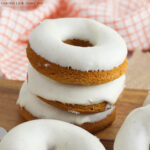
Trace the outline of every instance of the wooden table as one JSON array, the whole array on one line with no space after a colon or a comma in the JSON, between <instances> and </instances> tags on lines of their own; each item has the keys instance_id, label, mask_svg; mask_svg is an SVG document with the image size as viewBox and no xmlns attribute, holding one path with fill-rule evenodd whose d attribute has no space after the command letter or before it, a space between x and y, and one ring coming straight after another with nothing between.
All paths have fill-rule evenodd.
<instances>
[{"instance_id":1,"label":"wooden table","mask_svg":"<svg viewBox=\"0 0 150 150\"><path fill-rule=\"evenodd\" d=\"M145 99L148 93L148 91L144 90L132 90L126 89L123 93L119 100L117 104L117 116L115 122L109 127L101 132L97 133L96 136L99 137L105 146L107 150L113 150L113 145L115 137L121 125L126 117L129 113L129 112L138 107L142 106L143 102ZM5 129L9 130L18 124L24 121L25 121L21 116L18 111L18 109L16 105L15 105L22 82L18 81L15 81L0 79L0 126L4 127Z\"/></svg>"}]
</instances>

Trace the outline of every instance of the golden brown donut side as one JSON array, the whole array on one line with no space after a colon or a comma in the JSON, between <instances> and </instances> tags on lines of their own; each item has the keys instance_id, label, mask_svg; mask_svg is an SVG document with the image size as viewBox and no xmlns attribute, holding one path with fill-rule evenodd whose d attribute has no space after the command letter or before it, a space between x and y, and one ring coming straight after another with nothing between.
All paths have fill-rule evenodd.
<instances>
[{"instance_id":1,"label":"golden brown donut side","mask_svg":"<svg viewBox=\"0 0 150 150\"><path fill-rule=\"evenodd\" d=\"M74 104L70 104L64 103L66 104L56 101L47 100L43 98L38 96L39 99L45 102L46 102L46 103L61 109L69 111L75 111L81 113L96 113L105 111L106 109L107 102L103 102L98 104L88 105L82 105Z\"/></svg>"},{"instance_id":2,"label":"golden brown donut side","mask_svg":"<svg viewBox=\"0 0 150 150\"><path fill-rule=\"evenodd\" d=\"M105 118L104 119L97 122L91 123L85 123L80 126L81 127L92 133L95 133L104 129L111 125L115 119L116 115L116 107L111 114L110 114Z\"/></svg>"},{"instance_id":3,"label":"golden brown donut side","mask_svg":"<svg viewBox=\"0 0 150 150\"><path fill-rule=\"evenodd\" d=\"M92 133L95 133L104 129L110 125L111 125L114 120L115 120L116 110L115 108L114 111L109 115L105 118L104 119L97 122L91 123L85 123L81 125L77 125L80 126L82 128L83 128ZM23 117L27 120L28 120L41 119L34 116L24 108L23 108L18 105L19 109L20 112Z\"/></svg>"},{"instance_id":4,"label":"golden brown donut side","mask_svg":"<svg viewBox=\"0 0 150 150\"><path fill-rule=\"evenodd\" d=\"M70 67L63 67L59 65L53 63L46 60L42 57L34 52L34 49L33 51L28 43L28 46L26 50L28 59L32 65L37 71L50 78L59 82L67 83L70 84L89 85L95 85L105 83L113 80L118 78L126 72L128 65L127 59L119 66L111 70L105 71L90 71L86 72L78 70L75 70Z\"/></svg>"},{"instance_id":5,"label":"golden brown donut side","mask_svg":"<svg viewBox=\"0 0 150 150\"><path fill-rule=\"evenodd\" d=\"M56 101L48 100L39 96L37 96L39 99L48 104L63 110L69 111L73 111L81 113L85 114L84 113L88 114L93 113L95 113L102 112L106 110L106 107L108 103L105 101L101 103L97 104L89 105L85 105L71 104L63 103ZM113 105L114 106L115 106L121 96L122 96L123 92L122 92L119 97Z\"/></svg>"}]
</instances>

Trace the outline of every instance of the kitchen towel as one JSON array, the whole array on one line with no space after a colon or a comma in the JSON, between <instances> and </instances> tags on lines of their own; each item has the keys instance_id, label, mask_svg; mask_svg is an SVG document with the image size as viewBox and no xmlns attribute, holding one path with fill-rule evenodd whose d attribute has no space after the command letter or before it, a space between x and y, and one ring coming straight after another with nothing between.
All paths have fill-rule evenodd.
<instances>
[{"instance_id":1,"label":"kitchen towel","mask_svg":"<svg viewBox=\"0 0 150 150\"><path fill-rule=\"evenodd\" d=\"M26 78L28 60L27 60L25 51L29 36L33 28L37 26L42 20L50 18L71 17L83 17L90 18L94 19L111 27L117 31L124 39L127 44L129 52L130 51L138 49L144 50L150 48L150 0L38 0L1 0L0 3L0 71L4 77L9 79L20 80L25 80Z\"/></svg>"}]
</instances>

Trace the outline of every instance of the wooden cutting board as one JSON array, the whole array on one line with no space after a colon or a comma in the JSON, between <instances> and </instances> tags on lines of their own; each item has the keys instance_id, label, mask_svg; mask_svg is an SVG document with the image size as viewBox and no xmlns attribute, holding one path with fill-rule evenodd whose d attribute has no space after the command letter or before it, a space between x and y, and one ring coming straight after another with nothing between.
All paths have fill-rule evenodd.
<instances>
[{"instance_id":1,"label":"wooden cutting board","mask_svg":"<svg viewBox=\"0 0 150 150\"><path fill-rule=\"evenodd\" d=\"M142 106L143 103L145 99L148 94L148 91L144 90L133 90L125 89L123 93L120 97L117 104L117 116L115 122L109 127L101 132L97 133L96 136L99 137L105 146L107 150L113 150L113 146L114 140L119 129L127 115L134 109L138 107ZM0 79L0 126L4 127L5 129L9 130L20 123L21 123L24 121L25 121L19 114L17 106L15 105L19 92L22 82L18 81L15 81Z\"/></svg>"}]
</instances>

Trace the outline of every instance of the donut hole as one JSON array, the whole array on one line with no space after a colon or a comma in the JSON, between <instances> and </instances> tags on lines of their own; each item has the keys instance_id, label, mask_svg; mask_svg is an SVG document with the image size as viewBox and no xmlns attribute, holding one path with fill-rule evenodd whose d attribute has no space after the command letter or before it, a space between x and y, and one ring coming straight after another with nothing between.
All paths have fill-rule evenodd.
<instances>
[{"instance_id":1,"label":"donut hole","mask_svg":"<svg viewBox=\"0 0 150 150\"><path fill-rule=\"evenodd\" d=\"M89 41L77 39L70 39L63 41L65 44L74 45L72 46L86 47L93 47L94 45Z\"/></svg>"}]
</instances>

